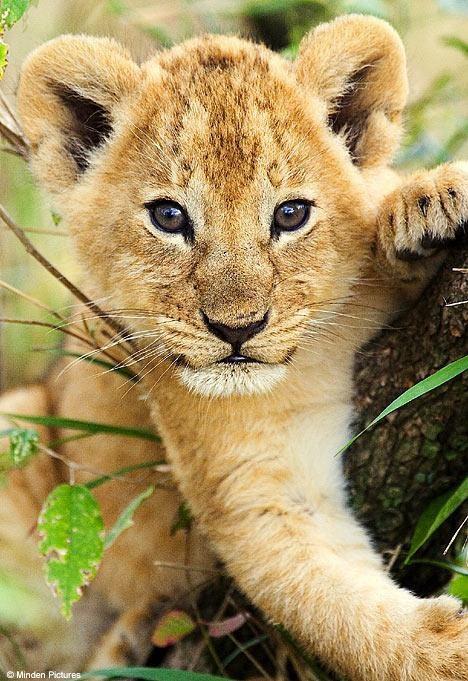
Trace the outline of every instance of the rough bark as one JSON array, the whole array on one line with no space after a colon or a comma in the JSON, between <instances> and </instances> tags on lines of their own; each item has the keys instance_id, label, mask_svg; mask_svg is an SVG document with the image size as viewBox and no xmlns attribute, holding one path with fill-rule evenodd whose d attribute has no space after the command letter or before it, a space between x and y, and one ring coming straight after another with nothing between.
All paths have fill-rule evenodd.
<instances>
[{"instance_id":1,"label":"rough bark","mask_svg":"<svg viewBox=\"0 0 468 681\"><path fill-rule=\"evenodd\" d=\"M374 536L378 548L382 551L403 547L402 556L420 515L431 499L457 485L468 472L468 372L400 410L360 438L345 455L345 470L349 480L353 507ZM356 390L355 401L357 416L356 428L360 430L396 397L409 387L438 369L468 353L468 304L446 307L448 303L468 300L468 273L456 272L454 268L467 267L467 250L451 254L416 306L403 317L395 321L393 329L385 331L358 355L356 363ZM430 591L443 576L420 567L404 571L400 557L394 564L400 581L422 593ZM441 528L429 550L431 555L440 559L460 516Z\"/></svg>"}]
</instances>

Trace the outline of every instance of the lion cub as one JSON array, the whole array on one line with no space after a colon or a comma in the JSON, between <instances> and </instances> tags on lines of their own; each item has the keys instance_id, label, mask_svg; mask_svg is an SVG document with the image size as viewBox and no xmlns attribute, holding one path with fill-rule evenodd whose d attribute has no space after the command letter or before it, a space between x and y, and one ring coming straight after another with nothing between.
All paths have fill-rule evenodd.
<instances>
[{"instance_id":1,"label":"lion cub","mask_svg":"<svg viewBox=\"0 0 468 681\"><path fill-rule=\"evenodd\" d=\"M131 332L140 369L140 400L122 398L122 378L79 364L47 384L3 397L2 410L57 413L76 418L157 427L179 488L194 512L198 528L187 551L184 538L169 535L170 522L179 502L176 492L161 490L140 510L135 529L118 539L68 627L60 621L50 598L35 649L27 652L32 667L82 668L143 663L150 647L149 633L160 604L187 589L185 574L155 567L154 560L210 565L204 534L239 586L272 622L279 622L326 665L350 681L443 681L468 678L468 627L457 601L446 596L422 601L396 585L385 572L366 535L347 509L338 451L350 434L353 354L385 320L418 296L444 256L441 250L468 217L468 164L449 164L402 180L387 166L398 145L407 91L403 46L392 28L378 19L350 15L319 27L305 38L294 64L262 47L236 38L209 36L188 41L138 66L121 47L109 39L67 35L38 48L25 62L18 94L20 116L32 148L32 169L68 224L89 288ZM16 472L2 497L0 527L4 563L28 565L27 579L42 589L42 576L28 532L47 491L67 474L50 460L40 458L24 472ZM86 466L103 471L162 456L161 449L101 436L88 444L68 443L62 453ZM142 481L136 479L130 489L117 481L96 491L109 524ZM342 326L339 338L326 332L331 319L345 320L351 314L354 324Z\"/></svg>"}]
</instances>

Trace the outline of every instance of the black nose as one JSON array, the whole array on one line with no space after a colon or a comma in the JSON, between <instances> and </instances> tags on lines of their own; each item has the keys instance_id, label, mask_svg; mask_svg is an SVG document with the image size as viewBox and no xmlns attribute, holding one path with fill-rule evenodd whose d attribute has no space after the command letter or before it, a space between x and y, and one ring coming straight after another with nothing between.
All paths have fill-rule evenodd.
<instances>
[{"instance_id":1,"label":"black nose","mask_svg":"<svg viewBox=\"0 0 468 681\"><path fill-rule=\"evenodd\" d=\"M228 326L211 320L202 312L202 316L205 323L209 330L216 336L222 340L232 345L235 349L239 350L243 343L244 343L265 328L268 320L268 311L261 320L252 323L245 326L235 327Z\"/></svg>"}]
</instances>

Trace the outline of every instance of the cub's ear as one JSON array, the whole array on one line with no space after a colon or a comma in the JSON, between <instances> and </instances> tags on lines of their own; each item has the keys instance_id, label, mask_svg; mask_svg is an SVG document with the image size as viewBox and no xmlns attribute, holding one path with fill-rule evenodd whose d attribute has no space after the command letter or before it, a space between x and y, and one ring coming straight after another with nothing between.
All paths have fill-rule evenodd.
<instances>
[{"instance_id":1,"label":"cub's ear","mask_svg":"<svg viewBox=\"0 0 468 681\"><path fill-rule=\"evenodd\" d=\"M353 162L362 167L388 162L399 144L401 131L401 115L407 99L408 88L404 48L396 31L387 23L373 17L358 15L347 15L320 26L303 39L295 66L298 80L306 87L325 102L330 129L343 138Z\"/></svg>"},{"instance_id":2,"label":"cub's ear","mask_svg":"<svg viewBox=\"0 0 468 681\"><path fill-rule=\"evenodd\" d=\"M140 69L125 50L114 41L106 38L94 38L82 36L63 36L45 44L33 52L25 61L21 74L18 93L18 109L23 127L31 146L33 169L46 189L52 192L58 192L73 184L88 167L92 154L100 148L111 134L125 103L125 99L136 89L140 75Z\"/></svg>"}]
</instances>

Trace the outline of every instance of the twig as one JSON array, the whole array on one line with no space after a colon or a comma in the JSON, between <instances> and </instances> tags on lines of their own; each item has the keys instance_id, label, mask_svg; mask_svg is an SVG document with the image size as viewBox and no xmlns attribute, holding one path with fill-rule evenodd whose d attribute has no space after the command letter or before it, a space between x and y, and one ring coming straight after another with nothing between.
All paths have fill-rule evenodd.
<instances>
[{"instance_id":1,"label":"twig","mask_svg":"<svg viewBox=\"0 0 468 681\"><path fill-rule=\"evenodd\" d=\"M187 668L188 671L193 671L196 667L204 651L208 647L206 637L204 636L202 642L201 640L195 653ZM214 616L213 621L221 620L228 606L231 595L234 588L232 583L230 583L221 605L218 609ZM218 657L218 660L221 665L221 670L224 676L225 674L225 669ZM203 631L202 627L199 628Z\"/></svg>"},{"instance_id":2,"label":"twig","mask_svg":"<svg viewBox=\"0 0 468 681\"><path fill-rule=\"evenodd\" d=\"M75 331L70 330L70 324L66 325L62 324L52 324L54 323L39 320L23 319L0 317L0 323L6 323L13 324L37 326L61 332L73 338L86 345L94 350L98 350L104 356L112 362L113 362L116 367L120 364L120 360L115 357L107 350L99 346L90 334L88 338ZM135 378L138 378L137 374L134 374ZM83 360L87 357L84 354Z\"/></svg>"},{"instance_id":3,"label":"twig","mask_svg":"<svg viewBox=\"0 0 468 681\"><path fill-rule=\"evenodd\" d=\"M24 233L29 233L45 235L58 236L70 236L68 232L61 230L48 229L40 228L23 228Z\"/></svg>"},{"instance_id":4,"label":"twig","mask_svg":"<svg viewBox=\"0 0 468 681\"><path fill-rule=\"evenodd\" d=\"M52 323L39 320L8 318L2 317L4 318L0 318L0 323L4 323L37 326L62 332L86 344L91 347L96 348L96 345L84 337L70 330L69 326L66 328L61 325L57 325Z\"/></svg>"},{"instance_id":5,"label":"twig","mask_svg":"<svg viewBox=\"0 0 468 681\"><path fill-rule=\"evenodd\" d=\"M245 644L240 643L237 639L233 634L227 634L227 636L238 649L251 663L259 672L266 679L270 681L274 681L272 677L264 668L255 658L250 652L247 648Z\"/></svg>"},{"instance_id":6,"label":"twig","mask_svg":"<svg viewBox=\"0 0 468 681\"><path fill-rule=\"evenodd\" d=\"M383 552L390 556L388 562L385 567L385 572L390 573L400 554L402 549L402 545L400 542L395 549Z\"/></svg>"},{"instance_id":7,"label":"twig","mask_svg":"<svg viewBox=\"0 0 468 681\"><path fill-rule=\"evenodd\" d=\"M4 207L0 205L0 218L4 223L15 235L25 248L26 252L31 255L55 278L63 285L79 300L107 324L111 328L124 338L127 334L125 328L101 309L95 302L90 299L78 288L37 250L21 228L15 223ZM129 341L127 341L133 348L133 344Z\"/></svg>"},{"instance_id":8,"label":"twig","mask_svg":"<svg viewBox=\"0 0 468 681\"><path fill-rule=\"evenodd\" d=\"M0 287L13 293L26 300L37 307L41 309L46 311L60 321L65 321L65 318L55 311L35 298L25 293L8 283L0 279Z\"/></svg>"},{"instance_id":9,"label":"twig","mask_svg":"<svg viewBox=\"0 0 468 681\"><path fill-rule=\"evenodd\" d=\"M160 568L166 568L184 571L193 572L199 572L208 574L221 575L225 574L221 570L211 569L197 566L187 565L179 563L163 561L154 561L153 565Z\"/></svg>"},{"instance_id":10,"label":"twig","mask_svg":"<svg viewBox=\"0 0 468 681\"><path fill-rule=\"evenodd\" d=\"M11 151L26 160L29 158L29 145L13 112L8 103L4 94L0 90L0 134L11 146Z\"/></svg>"}]
</instances>

